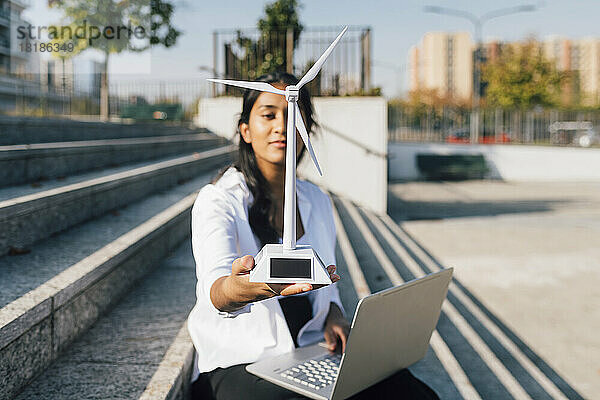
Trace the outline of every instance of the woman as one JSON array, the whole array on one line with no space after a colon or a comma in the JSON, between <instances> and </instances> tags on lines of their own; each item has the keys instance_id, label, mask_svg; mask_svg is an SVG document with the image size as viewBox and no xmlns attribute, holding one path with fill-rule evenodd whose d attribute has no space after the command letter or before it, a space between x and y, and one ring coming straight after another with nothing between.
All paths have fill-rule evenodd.
<instances>
[{"instance_id":1,"label":"woman","mask_svg":"<svg viewBox=\"0 0 600 400\"><path fill-rule=\"evenodd\" d=\"M244 366L260 359L288 352L294 348L325 339L331 351L343 351L349 331L336 285L332 284L321 288L308 284L281 285L249 282L248 273L254 266L252 254L256 254L265 243L281 243L283 228L283 201L285 170L287 101L280 95L249 90L244 95L242 111L238 124L239 144L238 161L211 184L201 189L192 211L192 245L197 267L197 302L188 319L188 328L196 349L193 391L194 398L237 399L293 399L301 396L247 373ZM297 180L297 244L310 244L325 262L333 283L341 278L335 274L335 229L330 199L311 183ZM298 103L308 132L314 127L311 100L304 87L300 91ZM298 82L291 74L275 73L257 79L281 89ZM300 159L305 151L302 140L296 133L297 155ZM406 370L402 376L411 375Z\"/></svg>"}]
</instances>

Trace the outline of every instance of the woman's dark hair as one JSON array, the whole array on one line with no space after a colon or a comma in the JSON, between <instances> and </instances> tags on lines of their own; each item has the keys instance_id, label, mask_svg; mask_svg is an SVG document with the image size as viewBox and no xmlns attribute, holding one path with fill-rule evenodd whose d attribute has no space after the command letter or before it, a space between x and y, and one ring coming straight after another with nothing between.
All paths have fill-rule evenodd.
<instances>
[{"instance_id":1,"label":"woman's dark hair","mask_svg":"<svg viewBox=\"0 0 600 400\"><path fill-rule=\"evenodd\" d=\"M249 209L249 223L253 231L263 245L269 243L277 243L279 235L274 227L274 215L272 211L272 198L269 184L258 167L257 161L251 144L244 141L241 135L239 126L243 123L249 123L250 113L258 97L262 92L251 90L246 90L243 96L243 102L242 111L239 119L237 132L239 140L238 160L232 165L243 174L247 185L255 199ZM308 134L317 125L313 118L313 108L308 90L304 87L300 89L298 103ZM298 83L298 79L293 75L283 72L276 72L258 77L256 81L271 83L281 83L287 85L294 85ZM303 148L297 161L301 159L306 149Z\"/></svg>"}]
</instances>

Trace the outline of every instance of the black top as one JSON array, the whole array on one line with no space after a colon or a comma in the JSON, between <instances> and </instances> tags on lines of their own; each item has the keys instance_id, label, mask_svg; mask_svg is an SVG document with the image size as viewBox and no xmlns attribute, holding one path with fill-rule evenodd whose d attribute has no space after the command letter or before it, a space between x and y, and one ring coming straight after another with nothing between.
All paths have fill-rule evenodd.
<instances>
[{"instance_id":1,"label":"black top","mask_svg":"<svg viewBox=\"0 0 600 400\"><path fill-rule=\"evenodd\" d=\"M307 295L295 295L293 296L288 296L280 297L279 300L284 316L296 348L297 346L298 348L297 337L300 330L312 317L312 306Z\"/></svg>"}]
</instances>

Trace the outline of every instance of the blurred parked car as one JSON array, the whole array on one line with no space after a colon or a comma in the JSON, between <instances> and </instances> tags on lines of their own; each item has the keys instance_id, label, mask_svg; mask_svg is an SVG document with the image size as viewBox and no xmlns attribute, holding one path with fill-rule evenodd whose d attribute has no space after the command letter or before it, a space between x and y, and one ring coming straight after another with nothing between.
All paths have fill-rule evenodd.
<instances>
[{"instance_id":1,"label":"blurred parked car","mask_svg":"<svg viewBox=\"0 0 600 400\"><path fill-rule=\"evenodd\" d=\"M121 118L129 118L137 120L151 120L162 121L166 120L171 121L182 121L184 114L184 110L182 104L168 104L160 103L158 104L130 104L126 106L121 110L120 115Z\"/></svg>"},{"instance_id":2,"label":"blurred parked car","mask_svg":"<svg viewBox=\"0 0 600 400\"><path fill-rule=\"evenodd\" d=\"M456 129L451 131L446 134L445 141L448 143L461 143L466 144L470 143L470 132L468 128L462 128L460 129Z\"/></svg>"},{"instance_id":3,"label":"blurred parked car","mask_svg":"<svg viewBox=\"0 0 600 400\"><path fill-rule=\"evenodd\" d=\"M600 135L594 129L590 129L585 131L575 134L574 140L574 144L575 144L581 147L589 147L594 144L600 144Z\"/></svg>"},{"instance_id":4,"label":"blurred parked car","mask_svg":"<svg viewBox=\"0 0 600 400\"><path fill-rule=\"evenodd\" d=\"M551 135L551 142L554 144L558 144L567 145L571 144L582 147L589 147L595 144L600 144L600 134L594 128L592 122L588 121L558 121L551 124L549 128Z\"/></svg>"},{"instance_id":5,"label":"blurred parked car","mask_svg":"<svg viewBox=\"0 0 600 400\"><path fill-rule=\"evenodd\" d=\"M446 134L445 139L446 143L470 144L470 128L461 128L450 131ZM484 132L482 136L479 137L478 143L483 144L510 143L511 139L510 137L510 133L504 132L500 133L497 138L494 132Z\"/></svg>"}]
</instances>

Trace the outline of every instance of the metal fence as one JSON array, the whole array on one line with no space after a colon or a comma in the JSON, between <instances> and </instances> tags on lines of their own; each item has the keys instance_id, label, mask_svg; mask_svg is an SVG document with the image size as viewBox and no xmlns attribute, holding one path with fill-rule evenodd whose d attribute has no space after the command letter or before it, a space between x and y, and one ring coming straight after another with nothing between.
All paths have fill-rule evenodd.
<instances>
[{"instance_id":1,"label":"metal fence","mask_svg":"<svg viewBox=\"0 0 600 400\"><path fill-rule=\"evenodd\" d=\"M77 80L69 77L66 84L62 85L58 82L54 82L50 85L46 84L40 79L39 75L23 79L7 75L0 75L0 114L11 115L43 117L69 117L86 116L92 118L99 118L100 110L100 90L99 83L90 90L83 90L76 84ZM202 79L192 80L114 81L109 84L109 113L111 117L123 117L123 113L131 113L132 108L160 105L177 105L182 111L178 119L191 120L196 110L197 102L200 98L210 96L210 88L209 83Z\"/></svg>"},{"instance_id":2,"label":"metal fence","mask_svg":"<svg viewBox=\"0 0 600 400\"><path fill-rule=\"evenodd\" d=\"M66 86L48 86L47 82L43 82L38 76L32 76L25 79L7 74L1 74L0 79L0 113L11 115L38 116L38 117L76 115L91 115L99 113L99 93L96 97L93 93L80 90L72 85Z\"/></svg>"},{"instance_id":3,"label":"metal fence","mask_svg":"<svg viewBox=\"0 0 600 400\"><path fill-rule=\"evenodd\" d=\"M150 104L151 105L166 105L164 104L180 105L185 113L184 119L191 119L192 115L197 111L197 103L200 98L209 97L211 93L211 88L208 81L201 79L195 80L182 80L176 81L168 80L138 81L124 81L111 83L109 91L110 95L110 113L113 115L122 115L124 110L130 106Z\"/></svg>"},{"instance_id":4,"label":"metal fence","mask_svg":"<svg viewBox=\"0 0 600 400\"><path fill-rule=\"evenodd\" d=\"M515 143L549 145L580 145L577 141L582 134L595 134L597 139L600 126L600 110L586 110L576 111L539 109L527 110L483 109L479 113L480 128L478 142L504 144ZM390 141L469 143L471 120L477 116L471 110L451 107L412 107L390 103L388 107L388 128ZM600 143L592 141L592 145Z\"/></svg>"},{"instance_id":5,"label":"metal fence","mask_svg":"<svg viewBox=\"0 0 600 400\"><path fill-rule=\"evenodd\" d=\"M529 110L482 109L479 115L480 127L478 143L515 143L549 145L583 145L577 139L586 132L595 133L588 145L600 146L600 110L584 110L576 111L539 109ZM74 82L70 85L43 85L40 79L20 79L7 75L0 75L0 114L46 117L68 117L87 116L99 119L100 109L99 87L91 91L80 90ZM153 118L152 109L168 108L172 110L177 109L176 113L169 111L169 119L176 114L178 120L190 121L197 112L197 101L202 98L211 97L216 86L203 79L194 80L122 81L113 80L110 84L110 116L115 117L144 114L146 118ZM390 141L469 143L471 122L474 114L468 108L417 106L391 101L388 105L388 128ZM345 63L342 56L350 54L341 52L338 56L342 59L333 58L330 69L326 69L321 81L316 80L324 96L332 83L331 76L343 71L336 63L346 68L352 63ZM296 51L294 68L298 68L295 60L303 60L300 52ZM330 38L316 41L326 47ZM165 113L158 112L159 118Z\"/></svg>"},{"instance_id":6,"label":"metal fence","mask_svg":"<svg viewBox=\"0 0 600 400\"><path fill-rule=\"evenodd\" d=\"M341 31L342 27L321 27L317 28L304 28L294 45L295 40L293 31L271 31L266 34L256 29L226 30L218 30L213 33L213 67L204 66L203 69L218 77L233 79L253 80L266 71L279 68L300 77L306 72ZM351 26L348 30L309 89L314 96L327 95L344 95L368 92L371 87L371 31L369 27ZM212 95L231 94L238 94L238 89L216 86Z\"/></svg>"}]
</instances>

